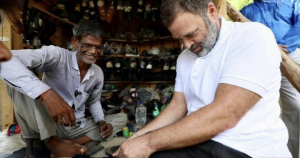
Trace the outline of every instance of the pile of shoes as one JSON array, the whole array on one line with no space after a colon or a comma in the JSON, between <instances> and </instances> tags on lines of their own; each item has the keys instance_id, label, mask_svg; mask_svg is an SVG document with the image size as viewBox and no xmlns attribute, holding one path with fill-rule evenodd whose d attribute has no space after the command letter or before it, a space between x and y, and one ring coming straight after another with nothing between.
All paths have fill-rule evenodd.
<instances>
[{"instance_id":1,"label":"pile of shoes","mask_svg":"<svg viewBox=\"0 0 300 158\"><path fill-rule=\"evenodd\" d=\"M64 2L60 2L55 5L51 7L51 12L57 16L65 20L70 21L76 23L82 19L88 20L90 19L99 18L99 14L97 14L98 8L96 3L92 0L77 0L74 2L67 2L69 1Z\"/></svg>"},{"instance_id":2,"label":"pile of shoes","mask_svg":"<svg viewBox=\"0 0 300 158\"><path fill-rule=\"evenodd\" d=\"M133 86L128 86L123 89L116 91L112 92L110 96L102 96L101 102L103 109L104 107L104 112L106 115L111 114L122 112L126 114L127 114L129 120L134 122L135 118L135 110L138 103L138 102L142 102L147 109L147 123L149 119L153 119L153 115L152 112L154 108L154 105L158 105L158 108L161 109L163 105L164 105L168 104L171 100L174 92L173 89L174 89L174 85L164 85L160 83L158 83L155 89L147 88L140 88L137 84L131 85Z\"/></svg>"},{"instance_id":3,"label":"pile of shoes","mask_svg":"<svg viewBox=\"0 0 300 158\"><path fill-rule=\"evenodd\" d=\"M140 32L134 33L133 32L117 33L114 34L110 32L106 33L106 39L120 39L124 40L128 42L131 42L132 40L136 40L141 43L143 43L145 39L146 40L154 41L160 38L160 34L157 32L151 29L148 29L142 28Z\"/></svg>"},{"instance_id":4,"label":"pile of shoes","mask_svg":"<svg viewBox=\"0 0 300 158\"><path fill-rule=\"evenodd\" d=\"M161 0L139 0L135 1L129 0L97 0L97 4L99 13L99 16L101 20L110 23L112 22L116 12L119 20L124 20L124 18L127 22L131 22L133 18L135 18L139 20L151 20L154 22L159 20L160 10L159 11L160 7Z\"/></svg>"},{"instance_id":5,"label":"pile of shoes","mask_svg":"<svg viewBox=\"0 0 300 158\"><path fill-rule=\"evenodd\" d=\"M56 27L55 23L41 12L36 9L33 8L26 11L28 15L25 22L23 23L25 28L22 39L22 43L26 43L26 44L34 46L34 48L39 48L43 45L51 45L52 43L50 38L56 31Z\"/></svg>"},{"instance_id":6,"label":"pile of shoes","mask_svg":"<svg viewBox=\"0 0 300 158\"><path fill-rule=\"evenodd\" d=\"M138 57L139 55L137 47L131 47L131 46L127 44L123 47L120 47L122 46L114 42L113 42L109 45L106 41L103 46L102 55L119 55L134 56Z\"/></svg>"},{"instance_id":7,"label":"pile of shoes","mask_svg":"<svg viewBox=\"0 0 300 158\"><path fill-rule=\"evenodd\" d=\"M107 81L128 81L126 80L133 81L139 80L152 81L158 81L162 80L169 81L174 81L176 76L176 61L178 59L174 56L166 57L162 60L149 57L148 58L144 58L138 57L140 58L130 57L119 57L109 56L106 60L105 68L103 68L104 72L104 79ZM153 65L155 65L157 69L158 67L159 72L153 72Z\"/></svg>"}]
</instances>

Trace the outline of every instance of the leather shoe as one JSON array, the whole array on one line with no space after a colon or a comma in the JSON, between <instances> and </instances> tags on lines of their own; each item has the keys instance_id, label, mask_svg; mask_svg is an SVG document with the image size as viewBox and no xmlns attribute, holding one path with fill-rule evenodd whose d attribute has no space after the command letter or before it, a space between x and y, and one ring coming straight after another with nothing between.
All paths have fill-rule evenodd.
<instances>
[{"instance_id":1,"label":"leather shoe","mask_svg":"<svg viewBox=\"0 0 300 158\"><path fill-rule=\"evenodd\" d=\"M125 12L125 16L127 21L130 22L132 21L132 17L131 13L132 7L130 3L130 0L125 0L124 10Z\"/></svg>"},{"instance_id":2,"label":"leather shoe","mask_svg":"<svg viewBox=\"0 0 300 158\"><path fill-rule=\"evenodd\" d=\"M106 11L105 0L98 0L97 3L99 14L100 18L102 21L106 21Z\"/></svg>"}]
</instances>

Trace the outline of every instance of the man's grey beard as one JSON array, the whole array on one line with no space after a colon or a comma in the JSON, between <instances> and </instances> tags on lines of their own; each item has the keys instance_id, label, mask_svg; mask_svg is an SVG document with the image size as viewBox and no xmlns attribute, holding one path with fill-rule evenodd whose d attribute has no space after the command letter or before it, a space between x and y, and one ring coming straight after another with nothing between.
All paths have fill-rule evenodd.
<instances>
[{"instance_id":1,"label":"man's grey beard","mask_svg":"<svg viewBox=\"0 0 300 158\"><path fill-rule=\"evenodd\" d=\"M217 24L212 22L207 16L208 15L204 15L204 19L205 25L207 29L207 33L204 37L204 38L203 42L197 44L191 45L193 46L189 49L193 52L194 49L200 46L201 48L202 49L194 53L200 57L206 56L212 49L216 43L219 36L219 33Z\"/></svg>"}]
</instances>

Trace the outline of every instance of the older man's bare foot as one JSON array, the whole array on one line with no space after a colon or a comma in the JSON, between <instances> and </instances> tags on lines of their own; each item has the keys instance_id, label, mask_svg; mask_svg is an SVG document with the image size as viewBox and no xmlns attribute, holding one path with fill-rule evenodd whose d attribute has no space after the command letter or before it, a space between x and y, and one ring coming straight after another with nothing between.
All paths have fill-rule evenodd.
<instances>
[{"instance_id":1,"label":"older man's bare foot","mask_svg":"<svg viewBox=\"0 0 300 158\"><path fill-rule=\"evenodd\" d=\"M52 136L49 141L48 140L46 144L47 148L51 151L51 154L57 157L72 157L76 155L77 154L82 154L86 152L87 150L85 147L76 143L68 142L66 142L61 139L57 136Z\"/></svg>"}]
</instances>

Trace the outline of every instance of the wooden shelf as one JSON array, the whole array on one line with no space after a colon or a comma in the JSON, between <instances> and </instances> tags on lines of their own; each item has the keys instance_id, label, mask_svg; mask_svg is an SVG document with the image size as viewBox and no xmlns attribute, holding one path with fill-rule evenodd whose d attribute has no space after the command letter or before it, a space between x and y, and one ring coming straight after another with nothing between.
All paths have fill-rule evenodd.
<instances>
[{"instance_id":1,"label":"wooden shelf","mask_svg":"<svg viewBox=\"0 0 300 158\"><path fill-rule=\"evenodd\" d=\"M150 40L148 39L142 41L144 42L153 42L159 40L177 40L175 39L171 36L164 36L162 37L161 37L156 40ZM114 42L140 42L137 40L128 41L121 39L115 39L111 38L108 38L104 39L105 41Z\"/></svg>"},{"instance_id":2,"label":"wooden shelf","mask_svg":"<svg viewBox=\"0 0 300 158\"><path fill-rule=\"evenodd\" d=\"M124 84L122 83L128 84L132 83L135 84L133 83L146 84L156 84L160 83L165 84L173 84L176 82L174 81L104 81L105 85L106 83L115 84L121 84L119 83Z\"/></svg>"},{"instance_id":3,"label":"wooden shelf","mask_svg":"<svg viewBox=\"0 0 300 158\"><path fill-rule=\"evenodd\" d=\"M67 20L65 20L51 13L52 12L48 9L51 8L44 2L43 1L35 2L32 0L30 0L28 5L31 7L32 7L39 10L40 11L62 22L69 24L73 26L76 24L72 22L71 22Z\"/></svg>"},{"instance_id":4,"label":"wooden shelf","mask_svg":"<svg viewBox=\"0 0 300 158\"><path fill-rule=\"evenodd\" d=\"M124 58L131 58L131 57L135 58L148 59L158 60L162 59L161 60L165 58L166 57L156 56L133 56L121 55L117 55L114 54L110 55L100 55L97 60L104 60L109 57L113 57ZM179 55L169 55L171 56L167 56L167 58L171 58L175 57L174 58L178 56Z\"/></svg>"}]
</instances>

